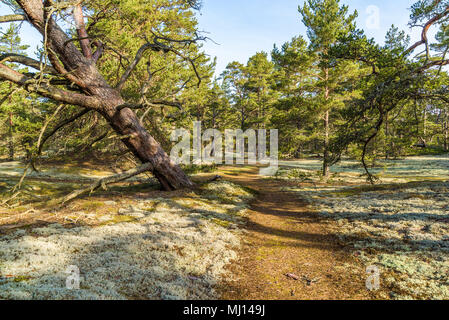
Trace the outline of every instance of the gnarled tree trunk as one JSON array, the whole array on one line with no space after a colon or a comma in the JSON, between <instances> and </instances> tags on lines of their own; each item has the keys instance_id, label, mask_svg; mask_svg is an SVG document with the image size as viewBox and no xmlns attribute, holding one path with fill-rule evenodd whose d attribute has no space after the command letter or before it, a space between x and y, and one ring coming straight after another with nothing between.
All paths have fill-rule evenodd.
<instances>
[{"instance_id":1,"label":"gnarled tree trunk","mask_svg":"<svg viewBox=\"0 0 449 320\"><path fill-rule=\"evenodd\" d=\"M182 170L174 163L160 145L148 132L144 127L134 112L130 108L125 108L120 110L119 106L124 102L118 100L119 104L112 108L106 108L102 113L114 130L120 135L126 137L122 141L135 156L143 163L151 163L153 167L151 171L161 184L165 190L174 190L186 187L193 187L192 183Z\"/></svg>"},{"instance_id":2,"label":"gnarled tree trunk","mask_svg":"<svg viewBox=\"0 0 449 320\"><path fill-rule=\"evenodd\" d=\"M97 47L97 52L92 53L83 20L82 8L79 4L75 5L74 18L77 28L81 50L75 46L74 39L70 39L67 35L57 24L51 16L53 5L51 1L31 0L16 0L25 13L23 17L15 15L10 17L11 21L24 20L28 21L42 34L47 45L46 50L52 66L45 66L44 71L63 78L75 84L81 89L82 93L64 90L58 87L54 87L46 83L38 83L29 77L14 70L3 64L0 64L0 78L10 81L22 86L30 92L34 92L57 101L93 110L101 114L121 137L128 149L143 163L151 164L151 171L165 190L173 190L193 186L193 184L179 166L174 163L156 140L149 134L132 109L125 107L126 103L121 95L120 90L135 65L127 70L127 75L120 80L121 85L115 88L108 84L96 66L96 62L101 54L101 49ZM12 56L7 59L35 67L41 64L30 58ZM137 64L139 60L136 58L133 63Z\"/></svg>"}]
</instances>

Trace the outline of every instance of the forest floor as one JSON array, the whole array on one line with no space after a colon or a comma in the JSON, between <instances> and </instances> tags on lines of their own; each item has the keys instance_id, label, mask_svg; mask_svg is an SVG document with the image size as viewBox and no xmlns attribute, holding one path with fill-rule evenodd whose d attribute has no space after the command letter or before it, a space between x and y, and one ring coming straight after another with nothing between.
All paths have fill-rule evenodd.
<instances>
[{"instance_id":1,"label":"forest floor","mask_svg":"<svg viewBox=\"0 0 449 320\"><path fill-rule=\"evenodd\" d=\"M449 156L416 156L399 160L380 161L372 170L380 179L376 185L367 184L359 165L353 161L345 161L334 167L332 177L324 184L319 174L319 161L311 160L283 161L276 177L263 179L247 177L241 174L234 178L240 179L245 186L248 182L262 191L253 206L249 221L250 236L246 252L241 254L242 276L240 286L237 281L236 297L245 298L264 297L270 299L287 298L289 291L293 300L297 296L302 299L354 298L387 299L449 299ZM367 272L368 268L379 272L379 287L377 291L368 292L365 286L366 280L373 279ZM294 273L300 280L282 279L279 274ZM286 248L287 238L291 245L301 247L297 250ZM296 282L301 282L310 290L302 290ZM337 276L337 282L323 280ZM319 250L310 250L318 244ZM320 294L316 295L312 283ZM326 249L333 253L325 255Z\"/></svg>"},{"instance_id":2,"label":"forest floor","mask_svg":"<svg viewBox=\"0 0 449 320\"><path fill-rule=\"evenodd\" d=\"M383 181L373 186L367 184L359 165L353 161L345 161L334 167L331 179L325 183L319 178L319 160L282 161L280 170L275 177L258 176L258 168L248 166L219 168L214 172L196 174L192 177L200 186L194 191L161 192L144 176L76 200L63 208L55 208L53 200L96 179L114 173L111 169L84 164L42 166L42 172L31 174L20 194L6 202L11 195L8 191L19 179L25 167L19 163L0 163L0 299L317 299L449 299L449 158L445 156L431 156L379 162L373 169ZM67 269L70 265L79 268L82 278L79 291L66 289ZM380 290L370 291L366 288L367 268L372 266L379 268ZM208 182L217 174L223 176L220 181Z\"/></svg>"},{"instance_id":3,"label":"forest floor","mask_svg":"<svg viewBox=\"0 0 449 320\"><path fill-rule=\"evenodd\" d=\"M347 249L329 229L328 222L322 221L305 201L290 192L281 191L288 183L272 180L268 181L258 175L258 169L240 170L238 175L233 175L233 168L225 178L257 191L257 198L252 204L247 216L247 231L240 253L240 259L238 263L230 265L230 270L237 275L237 280L224 281L221 294L223 299L254 300L260 299L267 300L348 299L370 299L374 297L366 288L365 280L366 276L364 266L358 263Z\"/></svg>"}]
</instances>

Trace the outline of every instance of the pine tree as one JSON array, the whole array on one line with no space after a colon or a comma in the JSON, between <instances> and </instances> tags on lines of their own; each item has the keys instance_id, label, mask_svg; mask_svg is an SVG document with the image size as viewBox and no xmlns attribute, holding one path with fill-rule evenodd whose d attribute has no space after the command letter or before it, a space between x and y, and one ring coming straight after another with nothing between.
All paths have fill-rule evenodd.
<instances>
[{"instance_id":1,"label":"pine tree","mask_svg":"<svg viewBox=\"0 0 449 320\"><path fill-rule=\"evenodd\" d=\"M357 12L348 15L348 6L344 5L340 6L340 0L307 0L302 7L299 7L299 11L302 16L303 22L307 29L307 33L310 43L310 49L317 57L315 80L317 112L322 113L323 123L323 175L325 179L329 177L329 145L331 130L332 112L338 103L335 97L338 83L342 77L348 74L347 66L341 65L337 66L331 65L331 61L327 56L332 45L336 43L339 37L349 34L355 28L354 21L357 16Z\"/></svg>"},{"instance_id":2,"label":"pine tree","mask_svg":"<svg viewBox=\"0 0 449 320\"><path fill-rule=\"evenodd\" d=\"M254 108L254 104L249 101L248 91L246 89L246 85L248 81L246 70L246 67L242 64L238 62L231 62L226 68L225 70L221 75L224 87L234 113L235 121L235 126L243 130L250 128L253 121L256 109Z\"/></svg>"},{"instance_id":3,"label":"pine tree","mask_svg":"<svg viewBox=\"0 0 449 320\"><path fill-rule=\"evenodd\" d=\"M260 52L251 57L250 57L245 70L248 81L245 85L245 88L248 92L248 98L252 106L251 108L255 110L254 120L252 122L254 127L261 128L265 128L270 119L272 112L272 106L277 97L277 93L273 90L275 77L274 70L274 64L268 60L268 55L264 52Z\"/></svg>"},{"instance_id":4,"label":"pine tree","mask_svg":"<svg viewBox=\"0 0 449 320\"><path fill-rule=\"evenodd\" d=\"M313 82L313 77L309 71L314 69L315 56L310 54L307 41L302 37L294 37L291 41L283 44L281 48L275 46L272 52L272 59L275 65L276 73L276 89L279 95L279 99L274 105L276 112L272 119L273 125L280 130L280 134L283 138L280 142L281 151L286 155L299 158L304 150L308 147L308 151L314 152L314 146L318 139L315 128L318 127L318 116L313 107L310 97L310 86Z\"/></svg>"},{"instance_id":5,"label":"pine tree","mask_svg":"<svg viewBox=\"0 0 449 320\"><path fill-rule=\"evenodd\" d=\"M4 118L6 114L6 119L1 119L1 122L6 123L6 127L8 127L8 156L10 161L14 160L15 155L14 136L14 105L18 103L17 99L15 99L14 90L15 89L13 84L9 83L2 86L5 97L3 101L3 118ZM19 33L19 29L18 25L11 23L4 33L1 31L0 44L0 50L1 54L8 53L17 54L21 54L28 49L28 45L22 45ZM18 68L12 64L9 64L12 68Z\"/></svg>"}]
</instances>

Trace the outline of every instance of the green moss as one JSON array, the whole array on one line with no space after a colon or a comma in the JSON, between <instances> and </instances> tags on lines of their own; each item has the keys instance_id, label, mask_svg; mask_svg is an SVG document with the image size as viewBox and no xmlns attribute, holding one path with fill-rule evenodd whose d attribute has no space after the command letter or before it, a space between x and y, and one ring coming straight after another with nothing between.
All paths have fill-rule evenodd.
<instances>
[{"instance_id":1,"label":"green moss","mask_svg":"<svg viewBox=\"0 0 449 320\"><path fill-rule=\"evenodd\" d=\"M231 222L229 221L213 218L211 221L215 224L222 227L227 228L229 228L231 226Z\"/></svg>"},{"instance_id":2,"label":"green moss","mask_svg":"<svg viewBox=\"0 0 449 320\"><path fill-rule=\"evenodd\" d=\"M99 225L101 226L108 225L112 225L122 223L128 223L137 221L138 220L134 217L125 215L114 215L111 220L105 222Z\"/></svg>"},{"instance_id":3,"label":"green moss","mask_svg":"<svg viewBox=\"0 0 449 320\"><path fill-rule=\"evenodd\" d=\"M216 164L211 164L213 165L194 165L182 166L183 169L185 173L191 175L201 173L211 173L217 171L218 167Z\"/></svg>"},{"instance_id":4,"label":"green moss","mask_svg":"<svg viewBox=\"0 0 449 320\"><path fill-rule=\"evenodd\" d=\"M13 281L19 283L17 282L22 282L31 280L32 278L29 276L17 276L19 277L15 277Z\"/></svg>"},{"instance_id":5,"label":"green moss","mask_svg":"<svg viewBox=\"0 0 449 320\"><path fill-rule=\"evenodd\" d=\"M400 183L392 184L372 185L368 185L352 187L346 188L336 191L329 192L329 194L334 196L341 197L349 197L359 195L363 193L371 192L384 191L390 191L394 192L394 191L406 189L411 188L421 187L423 186L422 182L412 181L414 182Z\"/></svg>"},{"instance_id":6,"label":"green moss","mask_svg":"<svg viewBox=\"0 0 449 320\"><path fill-rule=\"evenodd\" d=\"M276 174L275 178L284 178L296 180L301 181L312 181L313 172L308 172L304 170L300 169L294 169L290 170L279 170Z\"/></svg>"},{"instance_id":7,"label":"green moss","mask_svg":"<svg viewBox=\"0 0 449 320\"><path fill-rule=\"evenodd\" d=\"M83 202L79 207L81 210L92 211L96 211L100 208L104 206L104 204L103 202L95 201L85 201L87 202Z\"/></svg>"}]
</instances>

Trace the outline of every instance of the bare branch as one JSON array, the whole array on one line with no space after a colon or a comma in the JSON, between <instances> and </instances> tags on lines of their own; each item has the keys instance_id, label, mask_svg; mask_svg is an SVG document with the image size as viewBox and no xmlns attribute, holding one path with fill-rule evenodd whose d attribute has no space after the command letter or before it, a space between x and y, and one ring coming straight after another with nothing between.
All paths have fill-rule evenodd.
<instances>
[{"instance_id":1,"label":"bare branch","mask_svg":"<svg viewBox=\"0 0 449 320\"><path fill-rule=\"evenodd\" d=\"M118 112L124 109L128 108L134 110L142 109L146 107L147 106L166 106L175 107L181 110L183 110L182 105L180 102L173 101L173 102L168 101L156 100L156 101L152 102L154 101L146 102L141 104L125 103L121 105L116 108L116 112Z\"/></svg>"},{"instance_id":2,"label":"bare branch","mask_svg":"<svg viewBox=\"0 0 449 320\"><path fill-rule=\"evenodd\" d=\"M38 144L38 154L39 156L42 152L43 147L48 139L50 138L58 131L62 128L71 123L77 120L92 110L86 109L68 119L61 122L49 133L43 137L41 143Z\"/></svg>"},{"instance_id":3,"label":"bare branch","mask_svg":"<svg viewBox=\"0 0 449 320\"><path fill-rule=\"evenodd\" d=\"M15 89L9 91L11 92L8 92L5 96L4 95L0 101L0 106L4 105L2 104L4 103L16 92L17 88Z\"/></svg>"},{"instance_id":4,"label":"bare branch","mask_svg":"<svg viewBox=\"0 0 449 320\"><path fill-rule=\"evenodd\" d=\"M123 87L133 71L136 67L142 58L145 52L152 47L153 44L149 43L147 43L140 47L134 59L125 71L120 80L116 86L116 89L120 91L124 88Z\"/></svg>"},{"instance_id":5,"label":"bare branch","mask_svg":"<svg viewBox=\"0 0 449 320\"><path fill-rule=\"evenodd\" d=\"M17 2L25 13L31 23L42 35L45 35L48 40L48 51L49 57L56 68L54 61L61 61L68 73L69 72L76 69L81 65L89 62L73 43L66 43L69 38L65 32L59 27L51 16L51 5L48 0L45 1L45 11L44 8L44 3L40 0L17 0ZM65 5L69 3L60 3ZM76 83L80 85L83 83Z\"/></svg>"},{"instance_id":6,"label":"bare branch","mask_svg":"<svg viewBox=\"0 0 449 320\"><path fill-rule=\"evenodd\" d=\"M181 103L177 101L171 101L173 102L161 100L154 100L156 101L152 101L148 102L151 104L158 105L163 105L168 106L175 107L181 110L183 109Z\"/></svg>"},{"instance_id":7,"label":"bare branch","mask_svg":"<svg viewBox=\"0 0 449 320\"><path fill-rule=\"evenodd\" d=\"M0 63L0 78L10 81L25 88L29 92L34 92L51 99L61 102L93 109L97 109L101 103L99 99L95 97L67 91L51 86L43 82L39 83L39 82L24 75Z\"/></svg>"},{"instance_id":8,"label":"bare branch","mask_svg":"<svg viewBox=\"0 0 449 320\"><path fill-rule=\"evenodd\" d=\"M22 64L33 68L37 70L40 70L41 62L25 56L17 54L11 53L7 53L0 56L0 63L6 62L10 62ZM45 73L57 75L58 73L53 67L49 66L44 66L43 68L43 72Z\"/></svg>"},{"instance_id":9,"label":"bare branch","mask_svg":"<svg viewBox=\"0 0 449 320\"><path fill-rule=\"evenodd\" d=\"M103 55L104 51L104 46L102 42L100 41L97 41L93 42L93 44L97 48L95 52L93 53L92 60L96 63L100 58Z\"/></svg>"},{"instance_id":10,"label":"bare branch","mask_svg":"<svg viewBox=\"0 0 449 320\"><path fill-rule=\"evenodd\" d=\"M206 38L198 37L191 39L177 40L157 35L153 33L154 35L153 43L149 42L149 41L140 47L134 59L125 71L120 80L116 86L117 90L121 91L126 82L142 58L145 52L150 49L157 52L161 51L165 53L171 52L180 57L184 60L190 63L195 74L198 80L198 86L200 86L202 79L196 67L195 63L195 59L190 58L183 54L177 49L171 46L162 43L158 40L163 40L180 44L189 45L205 39Z\"/></svg>"},{"instance_id":11,"label":"bare branch","mask_svg":"<svg viewBox=\"0 0 449 320\"><path fill-rule=\"evenodd\" d=\"M0 16L0 23L11 22L22 21L26 21L27 19L25 15L15 14L11 15Z\"/></svg>"},{"instance_id":12,"label":"bare branch","mask_svg":"<svg viewBox=\"0 0 449 320\"><path fill-rule=\"evenodd\" d=\"M446 65L449 65L449 60L436 60L438 61L433 61L426 64L415 70L418 71L418 72L426 70L435 66L440 66L440 68Z\"/></svg>"},{"instance_id":13,"label":"bare branch","mask_svg":"<svg viewBox=\"0 0 449 320\"><path fill-rule=\"evenodd\" d=\"M433 25L446 16L449 15L449 6L447 6L445 10L442 13L438 14L431 19L427 22L425 24L422 31L421 35L421 39L422 40L418 41L409 48L404 52L404 57L412 52L418 47L424 44L426 45L426 50L427 56L428 58L429 54L428 38L427 34L431 26Z\"/></svg>"},{"instance_id":14,"label":"bare branch","mask_svg":"<svg viewBox=\"0 0 449 320\"><path fill-rule=\"evenodd\" d=\"M203 37L197 37L193 39L177 40L155 35L153 49L154 47L157 51L162 50L166 53L167 52L172 52L190 63L195 74L198 80L198 88L201 84L202 80L201 76L200 76L195 64L195 61L198 57L194 59L188 57L183 54L178 50L174 48L161 43L159 40L163 40L171 42L182 43L188 45L195 43L198 41L201 41L207 39Z\"/></svg>"},{"instance_id":15,"label":"bare branch","mask_svg":"<svg viewBox=\"0 0 449 320\"><path fill-rule=\"evenodd\" d=\"M40 156L41 152L41 145L42 138L49 124L53 119L65 106L65 104L60 104L53 114L46 120L40 132L37 143L38 153L31 157L31 159L30 163L33 169L33 170L38 171L36 167L35 163L38 157Z\"/></svg>"},{"instance_id":16,"label":"bare branch","mask_svg":"<svg viewBox=\"0 0 449 320\"><path fill-rule=\"evenodd\" d=\"M65 204L82 195L89 193L89 194L102 187L105 189L108 184L118 183L140 174L148 171L152 171L153 167L152 163L147 163L128 171L115 175L101 179L100 179L93 184L87 188L79 190L73 192L67 196L62 200L62 204Z\"/></svg>"}]
</instances>

